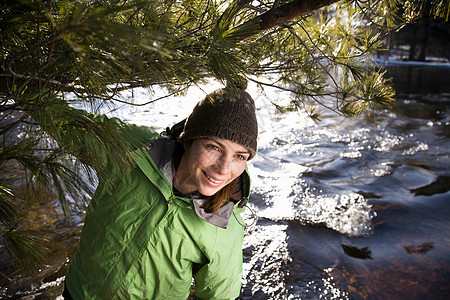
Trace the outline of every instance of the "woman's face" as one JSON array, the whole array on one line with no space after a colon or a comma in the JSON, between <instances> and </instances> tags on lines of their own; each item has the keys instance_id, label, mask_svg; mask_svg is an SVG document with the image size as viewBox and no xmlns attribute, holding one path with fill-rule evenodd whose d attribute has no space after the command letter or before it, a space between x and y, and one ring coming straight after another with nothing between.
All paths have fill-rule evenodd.
<instances>
[{"instance_id":1,"label":"woman's face","mask_svg":"<svg viewBox=\"0 0 450 300\"><path fill-rule=\"evenodd\" d=\"M211 196L242 174L246 166L250 153L244 146L232 141L213 137L205 139L197 139L188 147L183 155L176 173L174 183L176 188L183 193L190 193L197 191L203 195L207 196Z\"/></svg>"}]
</instances>

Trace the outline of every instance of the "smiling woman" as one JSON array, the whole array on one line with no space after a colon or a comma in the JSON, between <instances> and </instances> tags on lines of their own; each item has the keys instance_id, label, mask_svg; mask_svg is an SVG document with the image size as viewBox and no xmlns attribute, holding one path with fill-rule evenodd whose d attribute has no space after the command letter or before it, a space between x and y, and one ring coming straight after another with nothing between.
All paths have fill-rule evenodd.
<instances>
[{"instance_id":1,"label":"smiling woman","mask_svg":"<svg viewBox=\"0 0 450 300\"><path fill-rule=\"evenodd\" d=\"M181 192L185 194L191 193L197 191L205 196L212 196L224 187L233 181L242 174L245 169L250 153L245 147L235 142L223 139L213 137L209 139L195 139L192 143L186 150L181 160L174 179L174 186Z\"/></svg>"},{"instance_id":2,"label":"smiling woman","mask_svg":"<svg viewBox=\"0 0 450 300\"><path fill-rule=\"evenodd\" d=\"M113 191L109 192L101 182L88 210L78 249L71 262L66 277L66 288L63 296L67 299L152 299L188 299L194 277L197 299L234 299L239 297L241 288L243 256L242 251L244 229L241 215L249 199L250 179L246 169L247 161L256 155L258 130L253 99L243 90L229 87L211 93L198 103L189 117L156 139L149 137L145 144L132 153L137 166L128 175L116 178ZM111 179L100 178L106 182Z\"/></svg>"}]
</instances>

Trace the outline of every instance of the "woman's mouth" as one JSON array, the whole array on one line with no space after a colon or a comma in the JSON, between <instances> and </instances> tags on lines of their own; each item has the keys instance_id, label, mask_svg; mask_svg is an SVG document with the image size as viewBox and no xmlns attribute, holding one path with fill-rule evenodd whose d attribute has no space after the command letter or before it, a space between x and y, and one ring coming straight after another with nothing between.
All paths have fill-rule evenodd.
<instances>
[{"instance_id":1,"label":"woman's mouth","mask_svg":"<svg viewBox=\"0 0 450 300\"><path fill-rule=\"evenodd\" d=\"M223 182L222 180L218 180L211 177L205 172L203 171L204 174L208 180L215 184L218 184Z\"/></svg>"}]
</instances>

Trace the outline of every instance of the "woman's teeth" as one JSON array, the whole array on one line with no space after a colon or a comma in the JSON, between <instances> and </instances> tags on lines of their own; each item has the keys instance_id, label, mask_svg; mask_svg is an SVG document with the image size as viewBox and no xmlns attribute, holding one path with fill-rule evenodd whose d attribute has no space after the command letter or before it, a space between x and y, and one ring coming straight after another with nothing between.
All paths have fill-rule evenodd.
<instances>
[{"instance_id":1,"label":"woman's teeth","mask_svg":"<svg viewBox=\"0 0 450 300\"><path fill-rule=\"evenodd\" d=\"M218 180L216 180L212 178L207 174L205 172L206 177L212 182L218 184L216 183L220 183L220 181Z\"/></svg>"}]
</instances>

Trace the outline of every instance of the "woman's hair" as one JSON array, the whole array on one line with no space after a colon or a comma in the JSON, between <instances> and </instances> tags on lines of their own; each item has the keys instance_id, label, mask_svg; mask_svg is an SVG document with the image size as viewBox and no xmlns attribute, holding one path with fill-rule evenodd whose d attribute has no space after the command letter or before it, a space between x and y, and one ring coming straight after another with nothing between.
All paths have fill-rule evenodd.
<instances>
[{"instance_id":1,"label":"woman's hair","mask_svg":"<svg viewBox=\"0 0 450 300\"><path fill-rule=\"evenodd\" d=\"M234 181L233 181L214 194L202 207L206 212L211 213L217 212L223 204L225 204L230 198L233 185Z\"/></svg>"}]
</instances>

